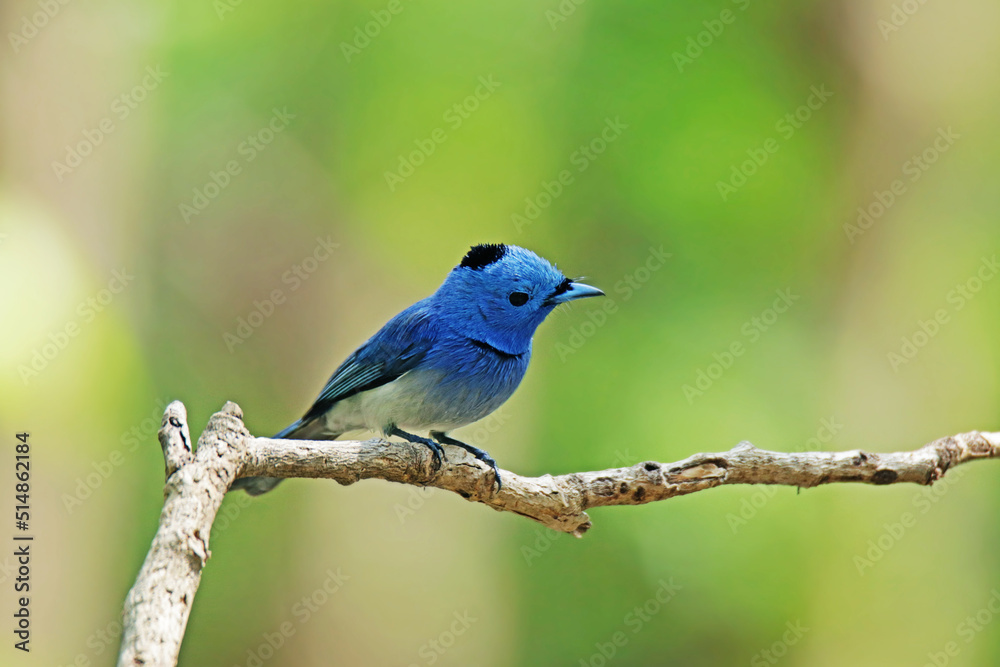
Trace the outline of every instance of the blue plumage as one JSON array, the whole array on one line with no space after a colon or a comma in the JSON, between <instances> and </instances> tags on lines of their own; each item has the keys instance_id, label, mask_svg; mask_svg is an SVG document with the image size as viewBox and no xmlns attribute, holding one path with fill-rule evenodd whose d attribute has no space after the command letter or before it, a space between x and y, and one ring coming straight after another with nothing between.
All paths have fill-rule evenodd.
<instances>
[{"instance_id":1,"label":"blue plumage","mask_svg":"<svg viewBox=\"0 0 1000 667\"><path fill-rule=\"evenodd\" d=\"M441 443L462 447L494 468L498 486L502 483L494 461L486 452L446 436L448 431L480 420L498 408L513 394L523 377L530 359L532 338L537 327L557 305L579 298L602 295L600 290L568 279L547 261L525 248L496 244L474 246L436 292L399 313L340 365L306 414L274 437L300 439L333 439L350 430L369 429L428 445L439 460L444 454ZM273 488L281 479L253 477L239 480L232 486L256 496ZM403 428L428 431L433 440L409 433Z\"/></svg>"}]
</instances>

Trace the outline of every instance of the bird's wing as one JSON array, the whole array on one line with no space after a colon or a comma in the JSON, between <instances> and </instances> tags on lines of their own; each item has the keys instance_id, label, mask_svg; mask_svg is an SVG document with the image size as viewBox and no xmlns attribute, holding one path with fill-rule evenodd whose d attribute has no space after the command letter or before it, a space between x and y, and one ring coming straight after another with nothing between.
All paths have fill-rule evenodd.
<instances>
[{"instance_id":1,"label":"bird's wing","mask_svg":"<svg viewBox=\"0 0 1000 667\"><path fill-rule=\"evenodd\" d=\"M300 421L304 424L323 415L337 402L351 396L391 382L417 366L433 344L433 328L430 315L418 303L393 318L376 334L347 358L333 374L312 406Z\"/></svg>"}]
</instances>

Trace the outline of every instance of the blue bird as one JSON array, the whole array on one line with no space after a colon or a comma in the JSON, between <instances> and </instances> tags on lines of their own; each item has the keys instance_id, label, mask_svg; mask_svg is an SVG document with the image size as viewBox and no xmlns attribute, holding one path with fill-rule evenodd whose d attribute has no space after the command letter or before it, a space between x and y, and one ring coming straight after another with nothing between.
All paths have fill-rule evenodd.
<instances>
[{"instance_id":1,"label":"blue bird","mask_svg":"<svg viewBox=\"0 0 1000 667\"><path fill-rule=\"evenodd\" d=\"M523 248L499 243L473 246L435 293L400 312L339 366L304 416L273 437L292 439L335 439L347 431L368 429L430 447L438 467L445 455L442 445L458 446L493 468L498 490L502 484L496 463L487 452L449 437L447 432L482 419L500 407L514 392L528 368L534 331L557 305L578 299L603 295L602 290L568 279L548 261ZM250 495L259 495L275 488L281 478L250 477L237 480L232 487L245 489ZM405 429L429 431L430 438L421 437Z\"/></svg>"}]
</instances>

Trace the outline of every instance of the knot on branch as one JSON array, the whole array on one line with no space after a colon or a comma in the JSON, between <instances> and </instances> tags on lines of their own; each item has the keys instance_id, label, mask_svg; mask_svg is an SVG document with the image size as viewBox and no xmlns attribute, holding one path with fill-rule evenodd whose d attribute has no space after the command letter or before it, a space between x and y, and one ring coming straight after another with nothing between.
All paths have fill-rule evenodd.
<instances>
[{"instance_id":1,"label":"knot on branch","mask_svg":"<svg viewBox=\"0 0 1000 667\"><path fill-rule=\"evenodd\" d=\"M195 528L187 541L187 548L194 561L193 565L200 570L205 566L211 555L206 539L202 537L200 528Z\"/></svg>"},{"instance_id":2,"label":"knot on branch","mask_svg":"<svg viewBox=\"0 0 1000 667\"><path fill-rule=\"evenodd\" d=\"M1000 456L1000 443L993 441L992 443L990 437L997 434L985 433L978 431L973 431L951 439L960 439L968 452L968 458L987 458Z\"/></svg>"}]
</instances>

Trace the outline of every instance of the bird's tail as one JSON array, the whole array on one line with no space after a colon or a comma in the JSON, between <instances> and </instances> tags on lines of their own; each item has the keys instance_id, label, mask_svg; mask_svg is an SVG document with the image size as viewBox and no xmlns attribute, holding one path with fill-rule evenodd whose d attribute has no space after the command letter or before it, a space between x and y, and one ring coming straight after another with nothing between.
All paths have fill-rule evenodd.
<instances>
[{"instance_id":1,"label":"bird's tail","mask_svg":"<svg viewBox=\"0 0 1000 667\"><path fill-rule=\"evenodd\" d=\"M236 480L232 485L231 490L244 489L250 496L259 496L273 489L281 482L283 478L263 477L247 477ZM298 420L273 436L273 439L309 439L313 434L314 429L307 428L316 422L310 422L303 424L302 420Z\"/></svg>"}]
</instances>

